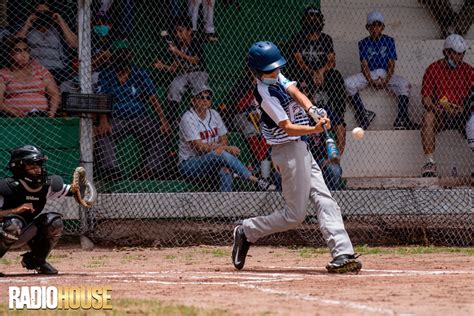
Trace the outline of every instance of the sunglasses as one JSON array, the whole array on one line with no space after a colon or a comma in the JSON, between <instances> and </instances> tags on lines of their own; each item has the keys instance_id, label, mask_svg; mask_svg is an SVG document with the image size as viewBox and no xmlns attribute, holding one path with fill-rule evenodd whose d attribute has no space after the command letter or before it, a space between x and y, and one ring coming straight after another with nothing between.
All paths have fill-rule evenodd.
<instances>
[{"instance_id":1,"label":"sunglasses","mask_svg":"<svg viewBox=\"0 0 474 316\"><path fill-rule=\"evenodd\" d=\"M20 53L25 52L30 53L30 48L17 48L17 47L13 49L13 52L16 53Z\"/></svg>"},{"instance_id":2,"label":"sunglasses","mask_svg":"<svg viewBox=\"0 0 474 316\"><path fill-rule=\"evenodd\" d=\"M212 95L198 95L197 98L201 100L212 100Z\"/></svg>"}]
</instances>

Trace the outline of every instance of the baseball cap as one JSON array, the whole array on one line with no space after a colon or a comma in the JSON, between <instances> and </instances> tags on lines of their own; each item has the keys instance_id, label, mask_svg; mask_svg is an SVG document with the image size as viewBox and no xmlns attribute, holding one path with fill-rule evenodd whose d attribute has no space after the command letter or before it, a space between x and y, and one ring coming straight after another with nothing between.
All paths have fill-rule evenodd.
<instances>
[{"instance_id":1,"label":"baseball cap","mask_svg":"<svg viewBox=\"0 0 474 316\"><path fill-rule=\"evenodd\" d=\"M375 22L380 22L384 24L384 17L382 13L378 11L371 11L367 16L367 25L370 25Z\"/></svg>"},{"instance_id":2,"label":"baseball cap","mask_svg":"<svg viewBox=\"0 0 474 316\"><path fill-rule=\"evenodd\" d=\"M310 6L305 9L303 14L306 16L307 15L322 15L320 8L314 6Z\"/></svg>"},{"instance_id":3,"label":"baseball cap","mask_svg":"<svg viewBox=\"0 0 474 316\"><path fill-rule=\"evenodd\" d=\"M205 91L209 91L212 95L213 92L209 86L207 85L200 85L202 86L193 87L192 91L192 95L193 97L196 96Z\"/></svg>"},{"instance_id":4,"label":"baseball cap","mask_svg":"<svg viewBox=\"0 0 474 316\"><path fill-rule=\"evenodd\" d=\"M451 49L458 53L464 53L467 49L467 45L463 37L457 34L450 34L445 40L444 45L444 49Z\"/></svg>"}]
</instances>

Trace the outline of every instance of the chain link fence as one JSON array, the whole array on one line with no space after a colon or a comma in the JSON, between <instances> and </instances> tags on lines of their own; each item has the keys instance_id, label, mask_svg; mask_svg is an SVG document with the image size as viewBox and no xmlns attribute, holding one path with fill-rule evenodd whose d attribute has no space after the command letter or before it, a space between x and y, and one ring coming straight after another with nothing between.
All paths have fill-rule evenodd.
<instances>
[{"instance_id":1,"label":"chain link fence","mask_svg":"<svg viewBox=\"0 0 474 316\"><path fill-rule=\"evenodd\" d=\"M339 1L305 1L173 0L33 1L0 1L0 28L4 48L1 75L2 104L0 155L6 166L10 148L28 143L41 147L49 157L48 171L69 181L73 168L79 164L88 165L100 194L96 206L86 212L70 201L51 202L48 209L64 213L67 234L84 234L96 242L120 245L149 245L230 244L234 225L246 217L268 214L284 206L279 174L271 165L271 150L260 134L260 112L253 97L255 79L246 66L246 55L251 44L262 39L278 45L288 63L282 73L298 83L298 87L319 106L328 110L332 123L331 136L335 139L341 155L340 162L327 159L325 135L315 135L306 139L340 208L353 243L376 245L423 243L428 244L474 246L473 169L473 61L472 1L361 0ZM267 237L261 243L320 245L324 243L318 228L314 207L309 205L307 218L296 230ZM108 114L73 114L63 111L67 93L112 95L112 112ZM356 140L350 132L359 125L365 129L363 140ZM448 34L461 33L466 43L455 37L445 41ZM27 41L12 41L12 36L25 37ZM390 36L373 43L380 33Z\"/></svg>"}]
</instances>

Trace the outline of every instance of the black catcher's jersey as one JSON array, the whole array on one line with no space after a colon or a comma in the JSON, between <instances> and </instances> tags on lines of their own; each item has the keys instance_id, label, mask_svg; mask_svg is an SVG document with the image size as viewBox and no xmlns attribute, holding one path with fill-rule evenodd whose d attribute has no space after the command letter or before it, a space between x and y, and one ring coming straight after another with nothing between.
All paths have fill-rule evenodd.
<instances>
[{"instance_id":1,"label":"black catcher's jersey","mask_svg":"<svg viewBox=\"0 0 474 316\"><path fill-rule=\"evenodd\" d=\"M57 176L50 176L46 184L42 186L41 190L35 192L31 192L26 189L18 179L14 178L8 178L0 179L0 210L6 210L15 208L25 203L32 203L35 212L24 212L18 215L24 218L27 223L31 222L36 216L42 212L48 199L53 198L60 198L69 194L70 185L64 185L61 177Z\"/></svg>"}]
</instances>

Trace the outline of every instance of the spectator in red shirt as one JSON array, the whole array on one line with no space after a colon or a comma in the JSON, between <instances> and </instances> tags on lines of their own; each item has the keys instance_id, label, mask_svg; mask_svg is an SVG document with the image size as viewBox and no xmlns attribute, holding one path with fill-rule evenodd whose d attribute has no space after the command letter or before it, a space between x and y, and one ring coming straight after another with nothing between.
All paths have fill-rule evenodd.
<instances>
[{"instance_id":1,"label":"spectator in red shirt","mask_svg":"<svg viewBox=\"0 0 474 316\"><path fill-rule=\"evenodd\" d=\"M30 48L25 38L12 37L5 40L5 53L7 57L7 67L0 70L0 114L3 116L20 117L33 116L45 116L54 117L60 103L59 90L54 79L49 71L35 60L32 60L30 56Z\"/></svg>"},{"instance_id":2,"label":"spectator in red shirt","mask_svg":"<svg viewBox=\"0 0 474 316\"><path fill-rule=\"evenodd\" d=\"M467 105L468 107L469 92L474 83L473 67L463 61L467 46L465 40L460 35L452 34L445 39L443 53L445 57L429 65L424 75L422 85L422 100L425 110L421 132L422 145L426 158L426 162L422 170L422 177L437 177L436 165L434 157L435 147L435 136L437 132L446 129L458 129L462 131L466 122L468 112Z\"/></svg>"}]
</instances>

